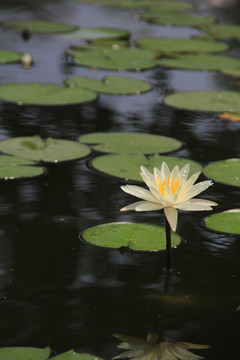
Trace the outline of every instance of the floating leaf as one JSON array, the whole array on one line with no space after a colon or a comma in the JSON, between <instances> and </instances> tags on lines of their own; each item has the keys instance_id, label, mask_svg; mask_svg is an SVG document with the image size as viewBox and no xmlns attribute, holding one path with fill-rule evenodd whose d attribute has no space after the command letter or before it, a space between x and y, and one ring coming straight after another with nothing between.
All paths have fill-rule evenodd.
<instances>
[{"instance_id":1,"label":"floating leaf","mask_svg":"<svg viewBox=\"0 0 240 360\"><path fill-rule=\"evenodd\" d=\"M0 64L4 64L13 63L21 62L21 59L23 55L22 53L13 51L0 49Z\"/></svg>"},{"instance_id":2,"label":"floating leaf","mask_svg":"<svg viewBox=\"0 0 240 360\"><path fill-rule=\"evenodd\" d=\"M234 122L240 122L240 114L231 113L227 112L221 114L220 113L219 118L228 120Z\"/></svg>"},{"instance_id":3,"label":"floating leaf","mask_svg":"<svg viewBox=\"0 0 240 360\"><path fill-rule=\"evenodd\" d=\"M181 142L175 139L168 137L149 134L137 133L111 133L93 133L84 135L79 138L79 141L85 143L90 144L93 149L99 151L103 152L122 153L139 153L146 154L161 153L165 153L179 149L182 145Z\"/></svg>"},{"instance_id":4,"label":"floating leaf","mask_svg":"<svg viewBox=\"0 0 240 360\"><path fill-rule=\"evenodd\" d=\"M12 83L8 84L0 85L0 99L5 101L18 103L20 105L26 104L41 105L62 105L77 104L86 102L91 101L97 98L97 94L92 91L84 89L75 89L57 85L40 83Z\"/></svg>"},{"instance_id":5,"label":"floating leaf","mask_svg":"<svg viewBox=\"0 0 240 360\"><path fill-rule=\"evenodd\" d=\"M50 349L51 348L47 347L44 349L35 348L27 347L3 347L5 348L0 348L0 360L47 360L49 357L50 353Z\"/></svg>"},{"instance_id":6,"label":"floating leaf","mask_svg":"<svg viewBox=\"0 0 240 360\"><path fill-rule=\"evenodd\" d=\"M151 86L146 82L142 80L137 79L128 77L112 76L108 75L102 81L95 79L82 76L77 76L66 79L66 84L72 88L84 88L98 92L109 94L125 95L130 94L139 94L151 90Z\"/></svg>"},{"instance_id":7,"label":"floating leaf","mask_svg":"<svg viewBox=\"0 0 240 360\"><path fill-rule=\"evenodd\" d=\"M180 165L178 166L181 167L188 163L190 164L191 174L202 170L201 165L193 161L186 159L174 157L155 155L148 159L142 154L110 154L97 157L92 160L91 164L93 168L101 172L112 176L129 180L138 181L143 181L140 175L140 166L142 165L146 167L149 171L153 172L153 168L156 167L161 168L162 162L166 162L171 169L176 165Z\"/></svg>"},{"instance_id":8,"label":"floating leaf","mask_svg":"<svg viewBox=\"0 0 240 360\"><path fill-rule=\"evenodd\" d=\"M182 109L189 110L198 111L202 111L225 112L223 111L232 112L240 112L240 94L236 92L228 91L188 91L186 92L181 92L168 95L164 98L164 101L167 105Z\"/></svg>"},{"instance_id":9,"label":"floating leaf","mask_svg":"<svg viewBox=\"0 0 240 360\"><path fill-rule=\"evenodd\" d=\"M190 2L184 1L155 1L155 4L151 5L150 4L149 10L152 12L158 11L161 12L178 12L191 10L195 7Z\"/></svg>"},{"instance_id":10,"label":"floating leaf","mask_svg":"<svg viewBox=\"0 0 240 360\"><path fill-rule=\"evenodd\" d=\"M15 21L5 21L1 23L1 25L15 31L20 32L28 31L30 33L63 33L68 32L75 31L78 27L72 25L53 22L42 20L17 20Z\"/></svg>"},{"instance_id":11,"label":"floating leaf","mask_svg":"<svg viewBox=\"0 0 240 360\"><path fill-rule=\"evenodd\" d=\"M77 353L72 350L71 350L56 356L50 359L51 360L102 360L102 359L94 355L89 354L85 353Z\"/></svg>"},{"instance_id":12,"label":"floating leaf","mask_svg":"<svg viewBox=\"0 0 240 360\"><path fill-rule=\"evenodd\" d=\"M226 68L222 68L221 71L223 74L228 75L235 77L240 77L240 67L238 68L231 68L233 69L229 68L231 69Z\"/></svg>"},{"instance_id":13,"label":"floating leaf","mask_svg":"<svg viewBox=\"0 0 240 360\"><path fill-rule=\"evenodd\" d=\"M212 41L207 41L191 39L167 38L144 38L140 39L137 39L135 42L138 46L165 53L169 53L173 52L178 53L183 53L187 52L194 53L200 53L219 52L224 51L228 48L228 44Z\"/></svg>"},{"instance_id":14,"label":"floating leaf","mask_svg":"<svg viewBox=\"0 0 240 360\"><path fill-rule=\"evenodd\" d=\"M240 39L240 27L239 25L225 24L215 24L205 28L205 31L213 38L218 39Z\"/></svg>"},{"instance_id":15,"label":"floating leaf","mask_svg":"<svg viewBox=\"0 0 240 360\"><path fill-rule=\"evenodd\" d=\"M194 70L220 71L223 68L233 68L240 67L240 60L232 57L219 55L212 55L199 54L195 55L179 55L173 58L161 59L158 61L159 65L164 66L171 68L187 69Z\"/></svg>"},{"instance_id":16,"label":"floating leaf","mask_svg":"<svg viewBox=\"0 0 240 360\"><path fill-rule=\"evenodd\" d=\"M95 40L91 40L90 43L92 47L97 47L111 48L114 50L119 50L119 48L127 48L129 47L129 43L128 40L116 39L93 39Z\"/></svg>"},{"instance_id":17,"label":"floating leaf","mask_svg":"<svg viewBox=\"0 0 240 360\"><path fill-rule=\"evenodd\" d=\"M177 11L190 10L194 7L191 3L184 1L173 1L169 2L171 3L170 5L168 1L163 1L159 2L159 0L120 0L122 1L116 0L100 0L102 1L96 0L76 0L76 1L85 3L98 5L105 6L117 7L134 8L148 8L151 6L156 6L159 10L164 11Z\"/></svg>"},{"instance_id":18,"label":"floating leaf","mask_svg":"<svg viewBox=\"0 0 240 360\"><path fill-rule=\"evenodd\" d=\"M206 16L200 16L181 13L175 12L171 12L167 13L161 12L158 13L154 11L141 15L141 18L155 24L176 26L193 27L201 28L207 25L212 25L215 21L216 20L212 17Z\"/></svg>"},{"instance_id":19,"label":"floating leaf","mask_svg":"<svg viewBox=\"0 0 240 360\"><path fill-rule=\"evenodd\" d=\"M236 158L232 158L234 159L229 159L221 161L216 162L208 165L203 169L204 174L208 177L216 181L217 182L229 185L238 186L240 186L240 159Z\"/></svg>"},{"instance_id":20,"label":"floating leaf","mask_svg":"<svg viewBox=\"0 0 240 360\"><path fill-rule=\"evenodd\" d=\"M39 161L55 162L64 161L83 158L90 154L91 150L88 146L74 141L49 138L43 140L38 136L34 136L30 137L21 137L11 138L6 140L0 141L0 150L5 153L19 156L23 158Z\"/></svg>"},{"instance_id":21,"label":"floating leaf","mask_svg":"<svg viewBox=\"0 0 240 360\"><path fill-rule=\"evenodd\" d=\"M230 210L219 213L209 216L205 218L205 223L207 227L213 230L226 233L236 234L240 234L240 209L234 209Z\"/></svg>"},{"instance_id":22,"label":"floating leaf","mask_svg":"<svg viewBox=\"0 0 240 360\"><path fill-rule=\"evenodd\" d=\"M87 229L81 234L81 238L85 241L91 244L98 246L110 248L116 248L127 247L132 250L148 251L161 250L166 250L166 239L165 228L158 226L149 224L139 223L131 223L123 222L121 223L111 223L99 225ZM180 237L176 233L172 233L172 248L180 244Z\"/></svg>"},{"instance_id":23,"label":"floating leaf","mask_svg":"<svg viewBox=\"0 0 240 360\"><path fill-rule=\"evenodd\" d=\"M36 164L36 162L12 156L0 155L0 178L7 179L12 179L26 177L32 177L42 175L44 172L44 168L41 167L31 166Z\"/></svg>"},{"instance_id":24,"label":"floating leaf","mask_svg":"<svg viewBox=\"0 0 240 360\"><path fill-rule=\"evenodd\" d=\"M73 40L78 40L85 39L83 40L103 39L127 39L130 37L130 33L126 30L113 28L107 28L98 27L94 28L80 28L75 31L65 35L63 36Z\"/></svg>"}]
</instances>

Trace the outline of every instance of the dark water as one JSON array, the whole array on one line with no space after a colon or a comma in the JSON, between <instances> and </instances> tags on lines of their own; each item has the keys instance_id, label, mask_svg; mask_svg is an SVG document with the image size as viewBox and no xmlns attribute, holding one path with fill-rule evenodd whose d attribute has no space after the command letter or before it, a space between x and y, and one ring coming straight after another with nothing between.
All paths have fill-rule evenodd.
<instances>
[{"instance_id":1,"label":"dark water","mask_svg":"<svg viewBox=\"0 0 240 360\"><path fill-rule=\"evenodd\" d=\"M78 237L80 232L90 226L115 221L149 222L155 224L164 224L164 218L162 212L121 214L118 210L132 200L120 190L121 181L97 174L89 168L89 158L62 164L49 165L47 175L35 179L0 183L0 346L30 346L43 347L49 345L57 354L73 348L78 352L88 352L108 359L119 353L113 333L145 337L148 331L157 332L164 325L164 337L172 342L185 341L211 345L210 349L198 353L208 359L235 359L239 358L240 312L235 311L240 302L239 280L240 274L240 244L238 236L211 233L206 230L202 224L205 213L181 213L177 230L185 242L173 251L174 271L170 280L168 300L164 300L164 288L166 284L165 253L123 253L97 248L81 243ZM234 79L214 72L167 70L159 68L139 73L128 74L148 81L155 87L152 92L139 96L119 96L101 95L97 102L85 105L66 107L19 107L8 104L0 104L0 139L16 136L39 135L43 137L53 136L57 138L76 139L81 134L98 131L135 131L172 136L184 142L184 147L174 154L195 160L204 165L212 161L240 156L239 142L240 124L218 119L215 114L178 111L162 104L163 96L174 91L219 89L239 91L240 83ZM95 7L65 0L34 2L33 1L0 1L0 20L15 19L45 19L64 22L82 26L106 26L129 29L133 38L152 36L188 37L200 32L189 28L173 28L150 25L133 19L134 10ZM25 69L18 64L0 66L0 83L37 81L61 84L66 77L74 75L90 75L99 79L104 75L112 72L82 68L68 64L63 52L73 43L63 36L33 35L29 41L24 41L17 33L1 29L0 48L32 53L35 62L33 68ZM240 206L240 193L238 188L216 184L201 196L219 202L218 211ZM215 15L223 22L239 23L239 3L225 8L210 8L205 0L198 8L198 13ZM240 44L235 42L229 52L239 57Z\"/></svg>"}]
</instances>

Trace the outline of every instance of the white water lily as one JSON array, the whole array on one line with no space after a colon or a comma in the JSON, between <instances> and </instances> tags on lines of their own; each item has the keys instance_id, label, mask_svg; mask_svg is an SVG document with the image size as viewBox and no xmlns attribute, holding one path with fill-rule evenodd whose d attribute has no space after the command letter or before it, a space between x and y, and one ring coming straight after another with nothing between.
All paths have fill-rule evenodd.
<instances>
[{"instance_id":1,"label":"white water lily","mask_svg":"<svg viewBox=\"0 0 240 360\"><path fill-rule=\"evenodd\" d=\"M148 190L138 186L132 185L121 186L121 189L126 192L143 200L131 204L122 208L121 211L132 210L139 211L150 211L163 209L166 217L173 231L176 231L178 215L177 209L192 211L212 210L211 206L219 205L212 201L197 198L191 199L209 187L212 183L211 179L194 184L198 177L200 172L194 174L188 178L190 167L188 163L181 169L176 165L171 172L165 162L162 162L161 170L155 167L153 173L150 172L142 165L140 174L149 189Z\"/></svg>"},{"instance_id":2,"label":"white water lily","mask_svg":"<svg viewBox=\"0 0 240 360\"><path fill-rule=\"evenodd\" d=\"M122 335L113 334L113 335L123 341L117 348L128 350L112 359L120 359L125 358L141 360L193 360L202 359L204 358L191 352L187 349L204 349L209 348L209 345L203 345L195 344L187 342L178 342L172 343L166 340L159 341L159 337L157 334L149 333L146 340L139 338Z\"/></svg>"}]
</instances>

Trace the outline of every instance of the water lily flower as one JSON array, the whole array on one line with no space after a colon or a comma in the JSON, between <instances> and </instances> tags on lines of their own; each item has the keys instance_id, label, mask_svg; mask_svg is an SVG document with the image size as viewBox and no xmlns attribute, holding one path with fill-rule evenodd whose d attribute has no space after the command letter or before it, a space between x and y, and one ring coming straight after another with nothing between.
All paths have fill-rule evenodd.
<instances>
[{"instance_id":1,"label":"water lily flower","mask_svg":"<svg viewBox=\"0 0 240 360\"><path fill-rule=\"evenodd\" d=\"M177 209L192 211L212 210L212 206L218 205L217 203L203 199L193 198L213 184L211 180L204 181L194 184L200 173L199 171L188 178L190 167L189 163L179 170L179 166L175 166L171 172L165 162L163 162L160 170L155 167L153 173L149 171L142 165L140 174L149 189L148 190L138 186L132 185L121 186L121 189L125 192L137 197L143 200L131 204L122 208L121 211L132 210L139 211L150 211L163 209L168 222L170 225L172 230L176 231L178 215Z\"/></svg>"},{"instance_id":2,"label":"water lily flower","mask_svg":"<svg viewBox=\"0 0 240 360\"><path fill-rule=\"evenodd\" d=\"M166 340L159 341L159 337L157 334L149 333L146 340L139 338L122 335L114 334L114 336L118 338L123 341L123 342L118 345L118 348L128 350L112 359L120 359L125 358L141 360L192 360L203 359L203 357L195 354L187 349L204 349L209 348L209 345L203 345L195 344L187 342L178 342L172 343Z\"/></svg>"}]
</instances>

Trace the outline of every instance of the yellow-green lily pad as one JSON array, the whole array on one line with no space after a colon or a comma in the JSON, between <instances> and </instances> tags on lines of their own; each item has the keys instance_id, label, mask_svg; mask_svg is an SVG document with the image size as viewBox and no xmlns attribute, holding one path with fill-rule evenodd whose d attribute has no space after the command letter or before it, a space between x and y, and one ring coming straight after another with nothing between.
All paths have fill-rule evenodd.
<instances>
[{"instance_id":1,"label":"yellow-green lily pad","mask_svg":"<svg viewBox=\"0 0 240 360\"><path fill-rule=\"evenodd\" d=\"M4 348L0 348L0 360L48 360L49 358L50 352L50 348L48 347L42 349L30 347L2 347Z\"/></svg>"},{"instance_id":2,"label":"yellow-green lily pad","mask_svg":"<svg viewBox=\"0 0 240 360\"><path fill-rule=\"evenodd\" d=\"M78 27L68 24L65 24L61 23L48 21L44 20L17 20L13 21L5 21L1 23L1 25L10 29L18 32L22 32L26 31L30 33L63 33L68 32L75 31Z\"/></svg>"},{"instance_id":3,"label":"yellow-green lily pad","mask_svg":"<svg viewBox=\"0 0 240 360\"><path fill-rule=\"evenodd\" d=\"M66 352L56 356L53 357L49 360L102 360L101 358L94 355L89 354L85 353L77 353L73 350L70 350Z\"/></svg>"},{"instance_id":4,"label":"yellow-green lily pad","mask_svg":"<svg viewBox=\"0 0 240 360\"><path fill-rule=\"evenodd\" d=\"M72 40L81 40L112 39L127 39L131 36L130 35L129 31L121 29L100 27L92 28L82 27L84 28L80 28L75 31L65 35L63 36Z\"/></svg>"},{"instance_id":5,"label":"yellow-green lily pad","mask_svg":"<svg viewBox=\"0 0 240 360\"><path fill-rule=\"evenodd\" d=\"M83 103L97 99L97 93L86 89L82 89L72 88L57 85L40 83L11 83L9 84L0 85L0 99L9 102L14 102L20 105L26 104L29 105L70 105Z\"/></svg>"},{"instance_id":6,"label":"yellow-green lily pad","mask_svg":"<svg viewBox=\"0 0 240 360\"><path fill-rule=\"evenodd\" d=\"M13 156L1 155L0 156L0 179L10 180L20 178L25 178L39 176L43 174L44 173L44 169L43 167L33 166L37 164L36 163L36 162L22 158Z\"/></svg>"},{"instance_id":7,"label":"yellow-green lily pad","mask_svg":"<svg viewBox=\"0 0 240 360\"><path fill-rule=\"evenodd\" d=\"M166 96L163 101L168 105L177 108L187 110L199 111L222 112L229 112L240 113L240 94L236 92L230 91L213 91L191 91L174 93Z\"/></svg>"},{"instance_id":8,"label":"yellow-green lily pad","mask_svg":"<svg viewBox=\"0 0 240 360\"><path fill-rule=\"evenodd\" d=\"M103 152L112 153L147 154L162 153L166 153L171 151L178 150L182 146L181 142L175 139L168 137L156 135L140 133L117 133L113 132L107 133L102 133L94 133L83 135L79 138L79 141L88 144L95 150Z\"/></svg>"},{"instance_id":9,"label":"yellow-green lily pad","mask_svg":"<svg viewBox=\"0 0 240 360\"><path fill-rule=\"evenodd\" d=\"M119 223L111 223L103 224L91 227L87 229L80 235L83 240L90 244L107 248L117 249L116 248L126 247L132 250L147 251L166 250L166 239L165 228L163 227L150 224L121 222ZM181 241L181 239L176 233L172 233L172 247L179 245Z\"/></svg>"},{"instance_id":10,"label":"yellow-green lily pad","mask_svg":"<svg viewBox=\"0 0 240 360\"><path fill-rule=\"evenodd\" d=\"M190 164L191 174L202 170L201 165L191 160L175 157L155 155L149 158L149 159L142 154L109 154L96 157L91 162L92 167L102 173L119 178L127 180L138 181L143 181L140 175L140 166L142 165L146 167L149 171L153 172L153 168L156 167L161 168L162 163L166 162L171 169L176 165L180 165L178 166L181 167L188 163Z\"/></svg>"},{"instance_id":11,"label":"yellow-green lily pad","mask_svg":"<svg viewBox=\"0 0 240 360\"><path fill-rule=\"evenodd\" d=\"M212 38L217 39L240 39L240 27L239 25L229 24L214 24L204 29Z\"/></svg>"},{"instance_id":12,"label":"yellow-green lily pad","mask_svg":"<svg viewBox=\"0 0 240 360\"><path fill-rule=\"evenodd\" d=\"M228 47L228 45L224 43L213 41L207 41L191 39L167 38L154 38L144 38L135 40L136 45L141 47L146 48L164 53L173 53L171 52L178 53L205 53L218 52L225 51Z\"/></svg>"},{"instance_id":13,"label":"yellow-green lily pad","mask_svg":"<svg viewBox=\"0 0 240 360\"><path fill-rule=\"evenodd\" d=\"M215 21L214 17L206 16L194 15L176 12L160 12L158 13L154 11L141 15L141 18L155 24L164 25L191 27L203 28L204 26L213 24Z\"/></svg>"},{"instance_id":14,"label":"yellow-green lily pad","mask_svg":"<svg viewBox=\"0 0 240 360\"><path fill-rule=\"evenodd\" d=\"M210 229L219 232L234 234L240 234L240 209L233 209L231 210L230 210L219 213L209 216L205 218L205 225Z\"/></svg>"},{"instance_id":15,"label":"yellow-green lily pad","mask_svg":"<svg viewBox=\"0 0 240 360\"><path fill-rule=\"evenodd\" d=\"M66 161L83 158L90 154L91 150L87 145L78 143L74 141L58 139L54 139L50 137L45 140L43 140L38 136L21 137L17 137L4 140L0 141L0 151L9 154L17 156L24 158L38 161L55 162Z\"/></svg>"},{"instance_id":16,"label":"yellow-green lily pad","mask_svg":"<svg viewBox=\"0 0 240 360\"><path fill-rule=\"evenodd\" d=\"M85 88L97 92L109 94L124 95L128 95L132 94L134 95L149 91L151 88L150 84L142 80L134 78L108 75L103 80L99 80L82 76L77 76L66 79L66 84L72 88Z\"/></svg>"},{"instance_id":17,"label":"yellow-green lily pad","mask_svg":"<svg viewBox=\"0 0 240 360\"><path fill-rule=\"evenodd\" d=\"M221 69L221 72L226 75L228 75L234 77L240 77L240 66L239 68L235 68L229 69L225 68Z\"/></svg>"},{"instance_id":18,"label":"yellow-green lily pad","mask_svg":"<svg viewBox=\"0 0 240 360\"><path fill-rule=\"evenodd\" d=\"M216 162L215 162L204 167L203 171L206 176L212 179L217 182L229 185L236 186L240 186L240 159L238 158L232 158L234 159L229 159Z\"/></svg>"},{"instance_id":19,"label":"yellow-green lily pad","mask_svg":"<svg viewBox=\"0 0 240 360\"><path fill-rule=\"evenodd\" d=\"M21 59L23 55L22 53L8 50L0 49L0 64L5 64L21 62Z\"/></svg>"}]
</instances>

